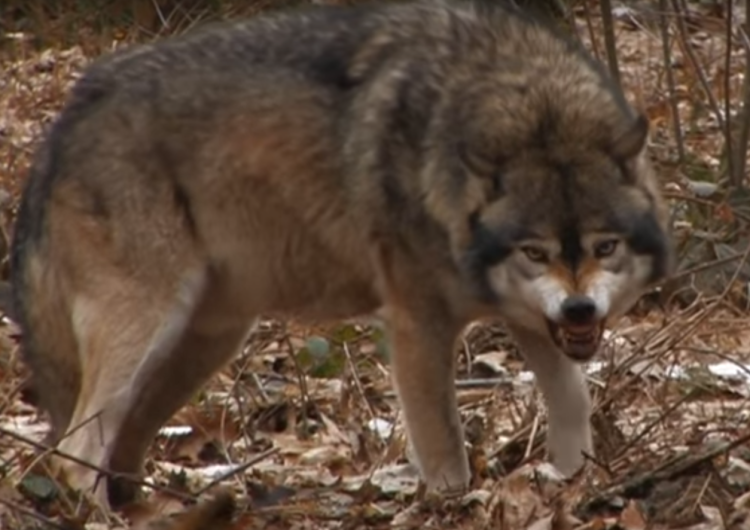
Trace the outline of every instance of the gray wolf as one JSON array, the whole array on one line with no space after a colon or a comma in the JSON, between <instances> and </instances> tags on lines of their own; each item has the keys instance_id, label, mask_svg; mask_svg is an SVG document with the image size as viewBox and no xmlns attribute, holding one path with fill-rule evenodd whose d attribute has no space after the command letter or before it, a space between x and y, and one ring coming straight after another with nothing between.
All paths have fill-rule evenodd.
<instances>
[{"instance_id":1,"label":"gray wolf","mask_svg":"<svg viewBox=\"0 0 750 530\"><path fill-rule=\"evenodd\" d=\"M393 352L392 373L419 469L429 492L463 492L471 480L453 382L455 341L469 321L503 318L536 375L549 411L549 457L565 475L576 472L592 448L589 395L579 364L595 355L605 326L624 313L650 285L669 274L672 261L666 211L646 151L648 124L596 61L545 25L512 8L465 3L420 2L349 8L321 7L211 26L100 58L84 72L36 155L19 208L11 255L13 309L23 333L22 346L59 450L125 476L139 473L149 445L160 427L239 349L258 315L307 321L340 319L377 313L383 317ZM93 470L61 459L59 463L75 487L96 489L99 501L117 503L135 494L127 480L98 480Z\"/></svg>"}]
</instances>

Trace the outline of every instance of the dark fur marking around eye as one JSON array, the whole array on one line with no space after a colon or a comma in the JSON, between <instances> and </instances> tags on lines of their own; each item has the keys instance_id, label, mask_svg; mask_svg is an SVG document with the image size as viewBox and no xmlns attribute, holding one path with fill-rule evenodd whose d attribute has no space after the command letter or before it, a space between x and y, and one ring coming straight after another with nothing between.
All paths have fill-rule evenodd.
<instances>
[{"instance_id":1,"label":"dark fur marking around eye","mask_svg":"<svg viewBox=\"0 0 750 530\"><path fill-rule=\"evenodd\" d=\"M512 242L520 236L515 228L508 228L498 231L491 230L481 220L478 212L474 212L468 219L472 240L463 257L462 269L470 281L475 287L476 293L479 299L488 303L498 303L498 295L491 287L487 273L489 268L501 262L509 256L513 250Z\"/></svg>"},{"instance_id":2,"label":"dark fur marking around eye","mask_svg":"<svg viewBox=\"0 0 750 530\"><path fill-rule=\"evenodd\" d=\"M652 211L642 215L631 223L628 233L627 241L631 249L637 254L652 256L653 260L652 274L648 281L654 282L664 277L669 273L671 257L671 251L668 240Z\"/></svg>"}]
</instances>

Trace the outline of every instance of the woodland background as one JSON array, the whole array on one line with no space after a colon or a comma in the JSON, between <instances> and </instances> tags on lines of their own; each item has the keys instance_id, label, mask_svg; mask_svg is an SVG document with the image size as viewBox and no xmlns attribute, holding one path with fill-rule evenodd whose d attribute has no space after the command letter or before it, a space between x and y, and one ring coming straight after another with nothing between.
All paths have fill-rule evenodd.
<instances>
[{"instance_id":1,"label":"woodland background","mask_svg":"<svg viewBox=\"0 0 750 530\"><path fill-rule=\"evenodd\" d=\"M461 343L458 388L476 479L473 492L459 501L418 502L416 475L404 460L403 426L388 379L388 352L377 329L343 324L312 328L265 320L241 355L169 423L153 446L148 464L150 496L122 513L104 513L37 468L35 448L47 428L25 383L28 373L19 358L15 325L5 318L0 326L0 527L10 530L32 528L157 528L222 485L239 494L233 529L373 528L642 529L651 528L750 529L750 299L750 200L746 163L750 121L750 28L747 4L728 0L650 0L623 3L612 0L517 0L547 11L605 62L652 123L651 150L672 209L679 259L678 274L642 300L608 337L603 353L587 367L595 400L596 458L577 479L561 484L544 463L545 415L532 379L501 325L470 327ZM208 20L255 15L264 11L308 5L308 0L2 0L0 12L0 277L7 277L7 245L18 197L34 147L62 104L66 92L90 59L117 47L179 33ZM322 0L313 3L355 3L351 1Z\"/></svg>"}]
</instances>

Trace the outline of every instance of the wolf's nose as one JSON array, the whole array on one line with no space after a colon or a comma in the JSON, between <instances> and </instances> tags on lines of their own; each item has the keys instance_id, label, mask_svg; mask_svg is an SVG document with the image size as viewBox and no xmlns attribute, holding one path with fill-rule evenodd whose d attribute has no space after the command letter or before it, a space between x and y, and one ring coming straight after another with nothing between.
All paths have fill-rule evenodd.
<instances>
[{"instance_id":1,"label":"wolf's nose","mask_svg":"<svg viewBox=\"0 0 750 530\"><path fill-rule=\"evenodd\" d=\"M596 306L594 300L586 296L575 295L567 298L563 303L561 309L564 319L573 324L588 324L593 318L596 311Z\"/></svg>"}]
</instances>

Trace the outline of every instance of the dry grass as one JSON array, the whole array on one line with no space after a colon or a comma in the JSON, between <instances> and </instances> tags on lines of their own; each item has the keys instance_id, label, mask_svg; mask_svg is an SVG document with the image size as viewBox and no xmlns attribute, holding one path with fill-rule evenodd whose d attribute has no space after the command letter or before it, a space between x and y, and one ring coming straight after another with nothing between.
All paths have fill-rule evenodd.
<instances>
[{"instance_id":1,"label":"dry grass","mask_svg":"<svg viewBox=\"0 0 750 530\"><path fill-rule=\"evenodd\" d=\"M235 528L558 528L750 528L750 502L743 493L750 488L750 406L750 326L746 323L747 235L743 196L721 180L723 132L705 87L710 89L721 106L739 107L744 67L739 39L735 42L726 77L724 24L703 12L691 18L690 40L701 70L692 67L678 38L673 44L673 87L667 81L657 13L639 11L616 19L619 61L624 85L653 121L653 146L675 214L682 272L664 289L658 305L646 299L610 336L598 361L589 366L596 407L597 456L577 479L560 484L544 464L545 414L532 381L501 327L476 326L467 331L460 354L459 393L476 479L473 493L460 500L438 502L418 499L416 475L405 463L403 427L388 379L388 367L378 332L353 325L311 329L267 321L251 337L243 354L172 420L154 445L148 465L153 490L147 500L121 514L99 513L63 486L35 471L36 447L47 426L23 393L25 370L18 358L11 323L0 329L0 526L9 530L38 527L78 528L98 522L111 527L139 524L183 510L185 505L222 484L239 494ZM226 2L207 15L197 2L158 2L158 23L137 14L135 1L106 24L95 13L69 1L72 15L41 13L15 21L50 34L75 26L80 44L70 47L63 35L42 44L20 32L4 38L0 48L0 192L9 195L2 230L6 234L33 149L79 72L92 57L123 43L181 29L209 16L223 16L240 11ZM600 34L596 5L588 4L575 11L578 32L594 50L604 50L601 39L590 43L589 28ZM677 110L683 145L679 148L672 118ZM257 2L241 10L255 12L268 7Z\"/></svg>"}]
</instances>

